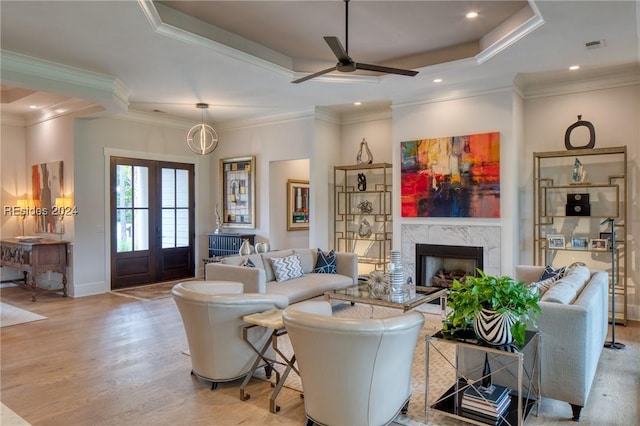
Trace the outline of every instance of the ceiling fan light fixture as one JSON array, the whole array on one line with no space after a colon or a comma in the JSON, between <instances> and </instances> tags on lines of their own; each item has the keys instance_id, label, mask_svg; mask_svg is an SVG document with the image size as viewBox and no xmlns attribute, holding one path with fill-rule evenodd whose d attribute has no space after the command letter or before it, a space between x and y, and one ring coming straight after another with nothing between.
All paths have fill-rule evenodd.
<instances>
[{"instance_id":1,"label":"ceiling fan light fixture","mask_svg":"<svg viewBox=\"0 0 640 426\"><path fill-rule=\"evenodd\" d=\"M209 108L209 105L205 103L197 103L195 107L202 109L202 122L190 128L187 134L186 142L190 150L195 153L201 155L207 155L213 152L217 148L219 139L217 133L214 128L204 123L204 110Z\"/></svg>"}]
</instances>

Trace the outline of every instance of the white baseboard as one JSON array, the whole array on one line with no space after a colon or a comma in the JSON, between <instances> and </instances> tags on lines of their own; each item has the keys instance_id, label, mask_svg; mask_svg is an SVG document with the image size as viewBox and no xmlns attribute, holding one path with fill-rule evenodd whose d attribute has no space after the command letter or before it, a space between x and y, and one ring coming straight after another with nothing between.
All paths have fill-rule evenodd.
<instances>
[{"instance_id":1,"label":"white baseboard","mask_svg":"<svg viewBox=\"0 0 640 426\"><path fill-rule=\"evenodd\" d=\"M103 280L102 282L84 283L80 284L76 283L69 287L68 291L68 295L75 298L89 296L106 293L110 290L107 285Z\"/></svg>"}]
</instances>

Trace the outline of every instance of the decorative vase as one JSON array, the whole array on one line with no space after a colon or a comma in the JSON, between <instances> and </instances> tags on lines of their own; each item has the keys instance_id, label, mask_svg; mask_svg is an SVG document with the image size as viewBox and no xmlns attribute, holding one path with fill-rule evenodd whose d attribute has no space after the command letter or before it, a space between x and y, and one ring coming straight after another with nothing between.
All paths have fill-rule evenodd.
<instances>
[{"instance_id":1,"label":"decorative vase","mask_svg":"<svg viewBox=\"0 0 640 426\"><path fill-rule=\"evenodd\" d=\"M252 247L248 239L243 239L243 242L239 250L239 254L242 256L245 256L251 254L252 250Z\"/></svg>"},{"instance_id":2,"label":"decorative vase","mask_svg":"<svg viewBox=\"0 0 640 426\"><path fill-rule=\"evenodd\" d=\"M517 320L517 316L510 312L499 313L493 310L485 308L474 317L473 323L474 331L479 338L492 345L500 346L513 343L514 339L511 331L511 327Z\"/></svg>"},{"instance_id":3,"label":"decorative vase","mask_svg":"<svg viewBox=\"0 0 640 426\"><path fill-rule=\"evenodd\" d=\"M408 288L405 284L404 279L403 266L401 260L401 253L398 251L391 251L390 256L390 263L388 264L389 278L389 291L390 301L395 302L402 302L409 298Z\"/></svg>"},{"instance_id":4,"label":"decorative vase","mask_svg":"<svg viewBox=\"0 0 640 426\"><path fill-rule=\"evenodd\" d=\"M356 161L357 159L357 164L372 164L373 162L373 157L368 145L367 141L363 138L360 144L360 145L359 152L358 150ZM367 162L362 159L363 152L363 148L366 152L367 158Z\"/></svg>"},{"instance_id":5,"label":"decorative vase","mask_svg":"<svg viewBox=\"0 0 640 426\"><path fill-rule=\"evenodd\" d=\"M264 253L269 251L270 247L268 243L264 242L258 242L257 244L256 242L255 249L256 253Z\"/></svg>"}]
</instances>

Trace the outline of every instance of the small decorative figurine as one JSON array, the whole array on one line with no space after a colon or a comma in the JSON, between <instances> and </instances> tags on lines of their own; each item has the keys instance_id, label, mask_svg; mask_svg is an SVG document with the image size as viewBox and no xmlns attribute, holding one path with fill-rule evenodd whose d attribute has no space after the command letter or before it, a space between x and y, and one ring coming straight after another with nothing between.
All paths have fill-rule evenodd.
<instances>
[{"instance_id":1,"label":"small decorative figurine","mask_svg":"<svg viewBox=\"0 0 640 426\"><path fill-rule=\"evenodd\" d=\"M222 233L221 232L221 227L222 223L219 211L219 207L217 203L216 204L215 210L216 220L216 228L214 232L216 234Z\"/></svg>"},{"instance_id":2,"label":"small decorative figurine","mask_svg":"<svg viewBox=\"0 0 640 426\"><path fill-rule=\"evenodd\" d=\"M572 184L583 184L588 183L586 170L578 158L576 156L574 163L572 177Z\"/></svg>"}]
</instances>

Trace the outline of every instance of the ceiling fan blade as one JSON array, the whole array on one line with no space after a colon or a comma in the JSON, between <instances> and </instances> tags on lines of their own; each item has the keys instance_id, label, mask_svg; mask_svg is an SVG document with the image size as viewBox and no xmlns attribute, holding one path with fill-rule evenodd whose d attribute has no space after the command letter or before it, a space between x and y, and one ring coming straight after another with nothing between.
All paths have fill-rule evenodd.
<instances>
[{"instance_id":1,"label":"ceiling fan blade","mask_svg":"<svg viewBox=\"0 0 640 426\"><path fill-rule=\"evenodd\" d=\"M333 36L325 36L324 38L326 42L329 46L340 63L350 62L351 60L339 39Z\"/></svg>"},{"instance_id":2,"label":"ceiling fan blade","mask_svg":"<svg viewBox=\"0 0 640 426\"><path fill-rule=\"evenodd\" d=\"M414 76L418 74L418 71L402 69L369 64L357 62L356 65L356 69L370 71L379 72L383 73L396 74L408 76Z\"/></svg>"},{"instance_id":3,"label":"ceiling fan blade","mask_svg":"<svg viewBox=\"0 0 640 426\"><path fill-rule=\"evenodd\" d=\"M336 70L338 66L334 66L334 67L323 70L306 76L293 81L291 82L294 83L300 83L308 80L322 75Z\"/></svg>"}]
</instances>

